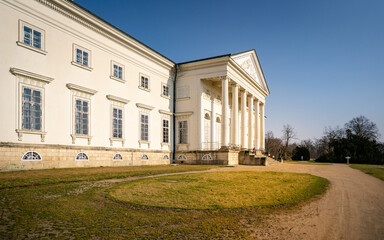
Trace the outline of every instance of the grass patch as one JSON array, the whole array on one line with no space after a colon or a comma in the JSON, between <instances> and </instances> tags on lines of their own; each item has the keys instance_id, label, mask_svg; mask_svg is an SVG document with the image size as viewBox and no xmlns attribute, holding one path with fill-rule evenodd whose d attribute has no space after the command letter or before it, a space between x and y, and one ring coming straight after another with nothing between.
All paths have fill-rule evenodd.
<instances>
[{"instance_id":1,"label":"grass patch","mask_svg":"<svg viewBox=\"0 0 384 240\"><path fill-rule=\"evenodd\" d=\"M321 194L325 191L328 184L328 180L307 174L266 172L213 172L209 173L199 173L174 176L159 177L128 182L112 188L109 192L109 196L116 200L130 203L140 205L165 208L188 209L229 209L287 205L296 204L311 198L316 195Z\"/></svg>"},{"instance_id":2,"label":"grass patch","mask_svg":"<svg viewBox=\"0 0 384 240\"><path fill-rule=\"evenodd\" d=\"M316 162L314 160L304 161L289 160L285 160L287 161L283 161L286 163L295 164L302 164L317 165L332 165L332 163L328 163Z\"/></svg>"},{"instance_id":3,"label":"grass patch","mask_svg":"<svg viewBox=\"0 0 384 240\"><path fill-rule=\"evenodd\" d=\"M200 171L220 167L217 166L184 165L165 165L163 166L149 166L109 167L87 168L50 169L46 170L32 170L8 172L0 172L0 189L6 188L19 187L34 186L69 182L92 181L107 179L146 176L159 174L192 171Z\"/></svg>"},{"instance_id":4,"label":"grass patch","mask_svg":"<svg viewBox=\"0 0 384 240\"><path fill-rule=\"evenodd\" d=\"M350 164L349 166L352 168L357 169L367 174L371 175L384 181L384 165L377 165L359 164Z\"/></svg>"}]
</instances>

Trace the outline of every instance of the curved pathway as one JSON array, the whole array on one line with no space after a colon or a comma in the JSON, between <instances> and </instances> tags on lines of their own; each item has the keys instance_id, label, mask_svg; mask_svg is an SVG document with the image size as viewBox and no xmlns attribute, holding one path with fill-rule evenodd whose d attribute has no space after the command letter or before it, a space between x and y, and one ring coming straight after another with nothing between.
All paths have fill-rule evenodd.
<instances>
[{"instance_id":1,"label":"curved pathway","mask_svg":"<svg viewBox=\"0 0 384 240\"><path fill-rule=\"evenodd\" d=\"M241 166L233 168L232 170L278 171L290 172L307 173L326 178L331 182L330 188L323 197L304 206L297 210L273 215L270 219L266 221L264 228L255 229L255 237L263 239L344 239L384 239L384 181L371 176L345 165L315 165L293 164L283 164L281 165L266 167L255 167Z\"/></svg>"}]
</instances>

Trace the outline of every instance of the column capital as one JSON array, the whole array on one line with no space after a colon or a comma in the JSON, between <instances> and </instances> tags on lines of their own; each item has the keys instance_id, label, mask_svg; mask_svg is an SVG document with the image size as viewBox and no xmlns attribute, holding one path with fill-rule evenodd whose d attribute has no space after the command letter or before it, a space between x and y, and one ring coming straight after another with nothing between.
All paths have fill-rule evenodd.
<instances>
[{"instance_id":1,"label":"column capital","mask_svg":"<svg viewBox=\"0 0 384 240\"><path fill-rule=\"evenodd\" d=\"M243 88L242 89L241 87L240 92L243 93L245 92L245 94L249 93Z\"/></svg>"},{"instance_id":2,"label":"column capital","mask_svg":"<svg viewBox=\"0 0 384 240\"><path fill-rule=\"evenodd\" d=\"M229 77L226 75L222 76L220 76L220 80L229 80Z\"/></svg>"},{"instance_id":3,"label":"column capital","mask_svg":"<svg viewBox=\"0 0 384 240\"><path fill-rule=\"evenodd\" d=\"M231 81L230 85L233 87L239 87L239 84L237 82L233 81Z\"/></svg>"}]
</instances>

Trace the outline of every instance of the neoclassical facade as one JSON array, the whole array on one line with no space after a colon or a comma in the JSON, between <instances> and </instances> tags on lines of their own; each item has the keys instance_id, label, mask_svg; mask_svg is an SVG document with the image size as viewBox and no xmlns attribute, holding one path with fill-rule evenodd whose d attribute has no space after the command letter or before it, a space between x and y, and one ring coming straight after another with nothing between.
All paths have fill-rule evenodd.
<instances>
[{"instance_id":1,"label":"neoclassical facade","mask_svg":"<svg viewBox=\"0 0 384 240\"><path fill-rule=\"evenodd\" d=\"M244 151L255 149L259 155L264 151L265 99L269 92L258 58L254 50L183 63L176 63L91 13L72 1L64 0L0 0L1 23L0 29L1 39L0 89L1 93L0 106L3 115L0 127L0 170L111 166L152 165L176 163L195 164L238 164L244 157Z\"/></svg>"}]
</instances>

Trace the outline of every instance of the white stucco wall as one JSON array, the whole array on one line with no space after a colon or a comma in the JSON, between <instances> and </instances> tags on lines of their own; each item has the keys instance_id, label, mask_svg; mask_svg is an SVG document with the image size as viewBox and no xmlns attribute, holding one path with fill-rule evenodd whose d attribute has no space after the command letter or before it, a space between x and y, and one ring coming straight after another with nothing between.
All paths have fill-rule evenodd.
<instances>
[{"instance_id":1,"label":"white stucco wall","mask_svg":"<svg viewBox=\"0 0 384 240\"><path fill-rule=\"evenodd\" d=\"M45 86L45 129L46 133L45 144L57 144L72 145L72 103L71 91L66 86L67 82L98 91L91 98L91 111L90 130L92 138L91 146L110 146L111 124L110 102L105 95L113 95L130 101L124 108L125 112L124 127L125 145L134 148L139 148L139 110L135 103L145 104L154 108L150 113L150 132L149 137L151 149L162 149L161 142L161 121L162 117L158 110L172 112L172 99L161 97L161 84L166 82L173 93L173 82L172 63L163 57L163 61L168 62L169 66L161 64L130 47L107 37L59 13L36 1L7 1L1 0L0 5L0 48L2 55L0 59L0 112L7 113L7 117L3 117L0 132L2 142L20 142L16 132L18 121L17 103L19 100L18 93L17 77L10 73L9 68L16 68L55 79ZM45 31L45 55L17 45L19 37L19 20L24 21ZM72 65L74 43L91 51L91 71ZM125 83L110 79L112 60L125 66ZM150 77L150 91L145 91L138 88L140 72ZM42 143L39 135L24 134L21 143ZM87 139L76 139L76 145L88 145ZM114 142L114 147L121 147L121 142ZM156 52L151 53L159 57ZM170 146L172 141L170 132Z\"/></svg>"}]
</instances>

